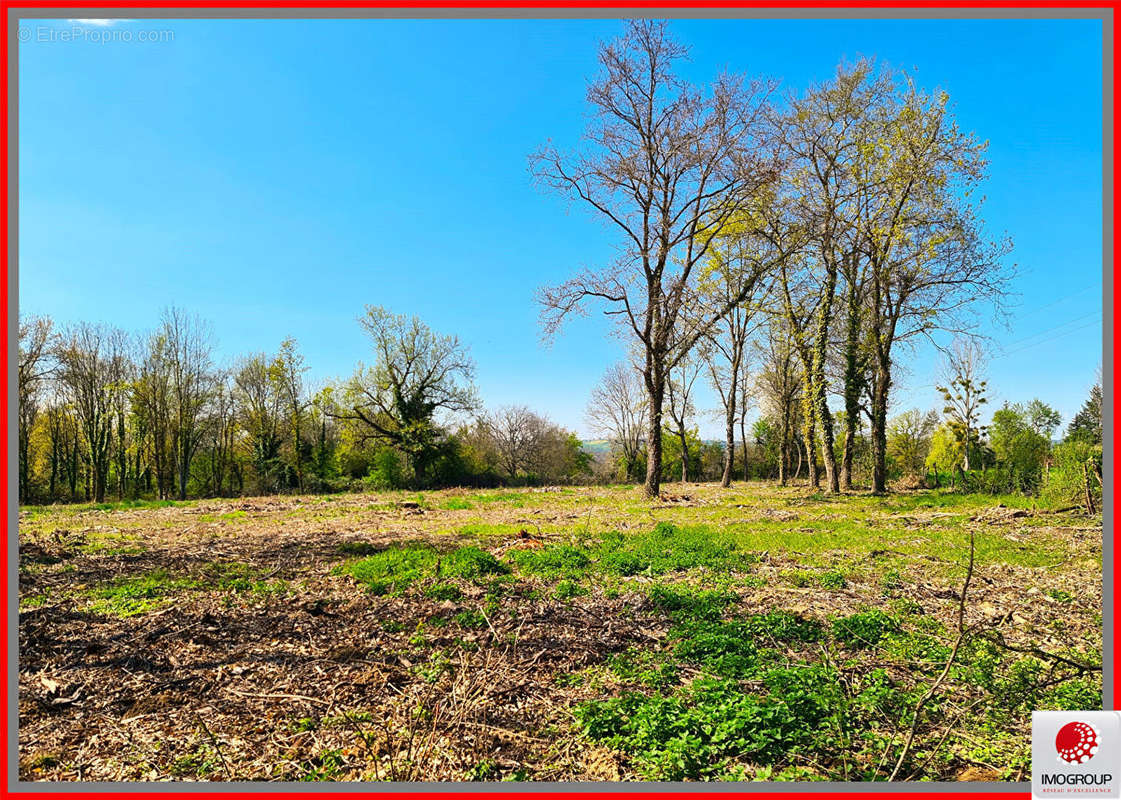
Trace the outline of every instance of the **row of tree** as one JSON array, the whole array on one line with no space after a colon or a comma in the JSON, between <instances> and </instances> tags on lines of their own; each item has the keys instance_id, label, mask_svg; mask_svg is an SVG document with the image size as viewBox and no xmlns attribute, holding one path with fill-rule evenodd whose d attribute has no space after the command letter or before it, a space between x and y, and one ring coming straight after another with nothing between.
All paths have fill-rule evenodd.
<instances>
[{"instance_id":1,"label":"row of tree","mask_svg":"<svg viewBox=\"0 0 1121 800\"><path fill-rule=\"evenodd\" d=\"M946 94L921 91L907 76L865 60L840 67L832 81L780 97L773 81L723 74L707 87L693 86L675 70L688 51L671 37L664 21L629 21L625 36L600 48L601 75L587 88L591 114L581 147L569 153L547 145L530 159L539 183L585 204L619 233L619 257L601 270L588 270L539 294L545 331L552 336L569 316L601 303L631 342L645 400L641 425L649 450L644 490L654 497L661 481L661 431L667 414L677 428L691 378L706 369L723 403L726 433L724 483L731 481L736 426L742 426L746 356L754 338L761 355L766 410L779 421L782 477L797 459L796 440L817 454L806 457L811 482L834 492L849 488L862 416L869 420L872 490L886 489L889 402L899 349L940 332L969 330L978 303L999 303L1012 270L1004 261L1011 245L985 239L975 190L985 175L985 145L955 123Z\"/></svg>"},{"instance_id":2,"label":"row of tree","mask_svg":"<svg viewBox=\"0 0 1121 800\"><path fill-rule=\"evenodd\" d=\"M18 401L19 494L21 502L153 497L161 498L340 489L362 482L381 488L428 485L574 481L590 475L591 459L576 436L526 408L514 406L484 412L471 383L473 365L465 347L454 337L437 335L419 321L372 307L359 319L374 348L374 365L360 365L351 379L310 392L304 377L308 369L294 339L283 340L275 354L249 353L224 366L215 363L215 344L209 325L176 309L166 310L156 331L136 337L108 326L80 322L58 331L47 317L24 317L19 326ZM467 420L454 430L447 427L451 414Z\"/></svg>"},{"instance_id":3,"label":"row of tree","mask_svg":"<svg viewBox=\"0 0 1121 800\"><path fill-rule=\"evenodd\" d=\"M209 326L170 308L155 331L135 338L110 327L80 323L57 332L48 318L26 318L19 327L19 486L21 501L156 497L400 487L641 480L654 459L645 428L648 399L640 370L626 363L610 367L592 393L587 410L588 424L608 441L609 449L594 455L576 436L521 405L484 411L472 382L474 367L466 348L455 337L436 334L420 321L370 306L360 320L374 348L373 366L359 365L351 378L310 392L303 378L307 368L294 340L285 339L274 354L249 354L224 367L215 366ZM1065 443L1052 447L1059 414L1037 399L1023 406L1006 404L983 426L980 411L987 402L983 352L972 342L960 342L946 361L943 413L907 411L888 422L886 471L893 477L926 474L966 477L976 469L1000 468L990 490L1038 491L1053 461L1075 472L1061 477L1069 491L1094 457L1100 490L1101 392L1099 384L1070 424ZM792 355L775 359L774 341L764 339L743 354L736 412L740 448L699 439L694 388L703 374L717 388L726 375L712 360L684 359L667 382L667 420L658 439L660 480L726 480L730 469L745 479L812 480L821 459L800 425L799 378ZM873 449L861 423L850 441L853 473L865 477L874 470ZM759 399L767 410L747 428L747 408ZM842 442L834 441L834 458L842 461Z\"/></svg>"},{"instance_id":4,"label":"row of tree","mask_svg":"<svg viewBox=\"0 0 1121 800\"><path fill-rule=\"evenodd\" d=\"M1050 476L1067 486L1084 483L1084 464L1100 474L1102 436L1100 383L1094 386L1084 406L1071 421L1062 442L1055 441L1061 415L1038 398L1022 404L1004 403L984 425L982 411L988 404L988 383L983 377L985 355L975 341L963 340L951 348L945 362L942 410L906 410L888 420L885 448L886 475L913 487L928 482L955 482L987 491L1036 493L1044 489ZM788 362L767 363L765 351L744 361L755 365L758 356L764 368L742 376L737 417L738 448L730 454L725 445L701 441L697 435L699 410L688 401L700 369L682 370L668 382L667 417L662 433L661 479L720 480L729 464L742 479L773 479L783 483L804 480L811 485L814 467L821 469L820 454L807 442L800 428L799 381L783 368ZM587 411L588 425L611 444L609 458L596 469L601 480L641 481L649 456L644 422L648 403L639 368L623 363L608 368L593 392ZM865 414L847 443L850 475L867 485L875 465ZM747 407L762 399L764 412L748 425ZM844 443L835 439L833 456L838 464L845 460ZM1053 463L1075 472L1074 476L1052 473ZM721 379L719 373L709 375L714 385ZM844 411L835 414L844 425ZM1094 489L1100 494L1100 479Z\"/></svg>"}]
</instances>

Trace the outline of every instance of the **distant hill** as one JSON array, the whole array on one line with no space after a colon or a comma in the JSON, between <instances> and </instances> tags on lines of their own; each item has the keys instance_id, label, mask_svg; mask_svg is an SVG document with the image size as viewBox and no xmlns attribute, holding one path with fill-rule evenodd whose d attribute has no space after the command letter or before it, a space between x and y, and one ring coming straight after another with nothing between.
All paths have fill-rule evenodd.
<instances>
[{"instance_id":1,"label":"distant hill","mask_svg":"<svg viewBox=\"0 0 1121 800\"><path fill-rule=\"evenodd\" d=\"M595 440L583 440L581 444L584 450L594 455L607 454L610 450L611 444L609 440L603 439ZM723 445L723 441L719 440L701 440L706 445L716 444Z\"/></svg>"},{"instance_id":2,"label":"distant hill","mask_svg":"<svg viewBox=\"0 0 1121 800\"><path fill-rule=\"evenodd\" d=\"M583 450L596 455L607 454L610 450L610 441L605 439L599 439L597 440L585 440L581 442Z\"/></svg>"}]
</instances>

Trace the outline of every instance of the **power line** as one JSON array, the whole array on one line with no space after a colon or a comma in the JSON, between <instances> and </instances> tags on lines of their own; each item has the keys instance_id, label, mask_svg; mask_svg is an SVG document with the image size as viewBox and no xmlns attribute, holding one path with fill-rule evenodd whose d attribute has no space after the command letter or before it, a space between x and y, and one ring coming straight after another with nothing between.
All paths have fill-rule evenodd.
<instances>
[{"instance_id":1,"label":"power line","mask_svg":"<svg viewBox=\"0 0 1121 800\"><path fill-rule=\"evenodd\" d=\"M1062 332L1050 338L1053 340L1059 339L1069 335L1094 326L1100 323L1097 319ZM1006 352L995 358L1002 358L1043 344L1043 341L1030 343Z\"/></svg>"},{"instance_id":2,"label":"power line","mask_svg":"<svg viewBox=\"0 0 1121 800\"><path fill-rule=\"evenodd\" d=\"M1051 332L1092 317L1096 318L1101 316L1102 311L1092 311L1040 331L1038 331L1028 336L1008 343L1008 345L1015 345L1028 342Z\"/></svg>"},{"instance_id":3,"label":"power line","mask_svg":"<svg viewBox=\"0 0 1121 800\"><path fill-rule=\"evenodd\" d=\"M1052 307L1082 294L1093 289L1103 290L1103 284L1093 284L1084 287L1072 293L1047 303L1043 305L1017 312L1017 317L1027 313L1032 313Z\"/></svg>"}]
</instances>

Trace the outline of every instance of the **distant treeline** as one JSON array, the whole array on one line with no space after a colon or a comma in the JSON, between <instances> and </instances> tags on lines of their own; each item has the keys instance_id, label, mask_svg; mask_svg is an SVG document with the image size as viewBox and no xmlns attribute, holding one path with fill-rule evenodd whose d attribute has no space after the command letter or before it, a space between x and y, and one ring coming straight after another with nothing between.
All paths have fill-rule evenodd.
<instances>
[{"instance_id":1,"label":"distant treeline","mask_svg":"<svg viewBox=\"0 0 1121 800\"><path fill-rule=\"evenodd\" d=\"M210 496L375 489L638 481L646 472L649 453L641 422L647 414L638 370L621 365L609 369L589 400L587 420L607 438L586 448L577 436L522 405L483 410L472 382L474 367L466 347L455 337L435 333L420 321L370 306L359 320L373 346L373 365L359 365L351 379L310 392L304 382L307 367L294 339L283 340L274 354L250 353L223 367L214 363L214 339L204 321L169 308L155 331L135 336L109 326L79 323L58 329L45 317L24 318L19 327L19 489L21 503ZM970 378L950 379L944 420L935 412L908 411L890 420L887 448L890 475L998 492L1050 490L1061 501L1082 501L1086 480L1097 476L1100 496L1101 387L1095 386L1058 447L1051 443L1059 415L1041 401L996 410L989 425L961 422L956 400ZM810 482L814 452L792 432L797 456L783 455L781 419L766 413L742 431L731 461L739 478ZM724 443L700 440L691 403L661 433L661 479L720 480L726 464ZM854 449L854 474L864 482L872 469L869 444L860 423ZM984 405L985 382L973 376L971 408ZM768 375L763 361L751 389L765 400ZM958 369L980 366L976 358Z\"/></svg>"}]
</instances>

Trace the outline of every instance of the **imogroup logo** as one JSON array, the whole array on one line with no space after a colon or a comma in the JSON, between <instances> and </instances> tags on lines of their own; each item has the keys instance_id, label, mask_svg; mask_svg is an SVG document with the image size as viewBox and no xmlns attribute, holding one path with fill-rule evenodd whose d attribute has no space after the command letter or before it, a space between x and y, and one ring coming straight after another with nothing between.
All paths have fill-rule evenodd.
<instances>
[{"instance_id":1,"label":"imogroup logo","mask_svg":"<svg viewBox=\"0 0 1121 800\"><path fill-rule=\"evenodd\" d=\"M1089 761L1099 750L1100 740L1098 732L1091 724L1080 721L1067 723L1059 731L1055 740L1055 746L1060 760L1070 764L1083 764Z\"/></svg>"},{"instance_id":2,"label":"imogroup logo","mask_svg":"<svg viewBox=\"0 0 1121 800\"><path fill-rule=\"evenodd\" d=\"M1121 798L1121 715L1113 711L1070 711L1064 712L1032 712L1032 793L1034 797L1086 797Z\"/></svg>"}]
</instances>

